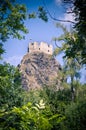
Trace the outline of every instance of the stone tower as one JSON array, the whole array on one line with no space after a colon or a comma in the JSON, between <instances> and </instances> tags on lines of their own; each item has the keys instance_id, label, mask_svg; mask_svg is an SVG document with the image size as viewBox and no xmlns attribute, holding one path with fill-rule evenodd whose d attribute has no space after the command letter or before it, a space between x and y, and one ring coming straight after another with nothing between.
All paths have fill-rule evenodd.
<instances>
[{"instance_id":1,"label":"stone tower","mask_svg":"<svg viewBox=\"0 0 86 130\"><path fill-rule=\"evenodd\" d=\"M42 42L40 44L37 42L32 42L34 43L30 43L28 49L29 54L30 53L35 52L43 52L47 54L52 55L53 53L53 47L50 43L50 45L46 44L48 43Z\"/></svg>"}]
</instances>

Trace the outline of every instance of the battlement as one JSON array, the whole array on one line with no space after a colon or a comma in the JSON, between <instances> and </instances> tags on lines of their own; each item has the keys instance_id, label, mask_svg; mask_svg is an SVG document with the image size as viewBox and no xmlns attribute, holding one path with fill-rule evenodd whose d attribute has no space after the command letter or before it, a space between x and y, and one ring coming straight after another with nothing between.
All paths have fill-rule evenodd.
<instances>
[{"instance_id":1,"label":"battlement","mask_svg":"<svg viewBox=\"0 0 86 130\"><path fill-rule=\"evenodd\" d=\"M50 43L50 45L46 44L48 43L42 42L40 44L37 42L32 42L34 43L29 43L28 52L30 53L38 51L39 52L44 52L44 53L52 55L53 53L53 47Z\"/></svg>"}]
</instances>

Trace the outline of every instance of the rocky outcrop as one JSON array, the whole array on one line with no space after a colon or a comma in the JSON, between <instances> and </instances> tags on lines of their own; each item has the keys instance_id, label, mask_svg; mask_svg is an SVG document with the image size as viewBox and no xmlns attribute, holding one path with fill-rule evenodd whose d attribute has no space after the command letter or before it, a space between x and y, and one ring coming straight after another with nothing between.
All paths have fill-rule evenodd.
<instances>
[{"instance_id":1,"label":"rocky outcrop","mask_svg":"<svg viewBox=\"0 0 86 130\"><path fill-rule=\"evenodd\" d=\"M60 81L58 79L58 72L60 71L61 67L59 63L57 62L55 58L54 58L50 55L44 53L34 52L32 53L27 53L23 58L20 65L19 66L20 71L22 74L22 84L23 88L25 88L27 90L32 89L41 88L46 85L51 86L56 84L58 89L60 86Z\"/></svg>"}]
</instances>

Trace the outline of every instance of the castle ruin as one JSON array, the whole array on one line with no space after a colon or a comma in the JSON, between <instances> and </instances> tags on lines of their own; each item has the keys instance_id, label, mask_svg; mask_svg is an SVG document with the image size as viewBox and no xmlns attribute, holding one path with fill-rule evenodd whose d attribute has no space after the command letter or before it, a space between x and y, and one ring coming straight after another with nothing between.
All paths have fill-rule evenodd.
<instances>
[{"instance_id":1,"label":"castle ruin","mask_svg":"<svg viewBox=\"0 0 86 130\"><path fill-rule=\"evenodd\" d=\"M39 52L43 52L47 54L52 55L53 53L53 47L50 43L49 46L47 43L43 42L40 43L40 44L37 42L32 42L34 43L29 43L28 51L29 53L36 52L36 51Z\"/></svg>"}]
</instances>

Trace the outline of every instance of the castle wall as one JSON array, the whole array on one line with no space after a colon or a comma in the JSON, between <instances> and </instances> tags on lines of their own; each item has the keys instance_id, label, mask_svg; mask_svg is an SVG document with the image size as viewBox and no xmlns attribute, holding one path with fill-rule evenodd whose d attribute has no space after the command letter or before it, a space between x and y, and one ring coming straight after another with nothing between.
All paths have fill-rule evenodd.
<instances>
[{"instance_id":1,"label":"castle wall","mask_svg":"<svg viewBox=\"0 0 86 130\"><path fill-rule=\"evenodd\" d=\"M48 45L47 43L43 42L40 43L40 44L36 42L32 42L34 43L30 43L29 46L28 51L29 53L37 51L40 52L44 52L44 53L52 55L53 53L53 49L52 45Z\"/></svg>"}]
</instances>

